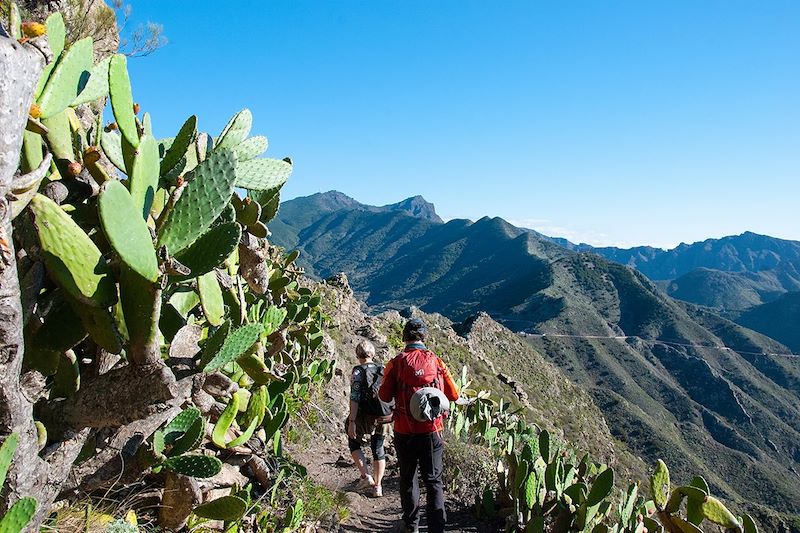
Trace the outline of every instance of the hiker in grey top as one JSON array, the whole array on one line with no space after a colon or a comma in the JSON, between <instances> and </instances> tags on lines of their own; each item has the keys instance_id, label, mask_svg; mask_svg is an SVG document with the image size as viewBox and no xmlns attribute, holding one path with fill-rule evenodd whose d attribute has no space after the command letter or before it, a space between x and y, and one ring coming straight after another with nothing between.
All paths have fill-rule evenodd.
<instances>
[{"instance_id":1,"label":"hiker in grey top","mask_svg":"<svg viewBox=\"0 0 800 533\"><path fill-rule=\"evenodd\" d=\"M374 362L375 348L369 341L363 341L355 347L359 364L353 368L351 379L350 406L349 414L345 423L349 449L354 462L360 474L359 488L369 488L371 497L382 497L382 482L386 463L385 459L384 442L391 420L391 412L377 397L377 391L383 375L383 365ZM362 447L366 442L368 436L372 452L372 475L368 472L364 453Z\"/></svg>"}]
</instances>

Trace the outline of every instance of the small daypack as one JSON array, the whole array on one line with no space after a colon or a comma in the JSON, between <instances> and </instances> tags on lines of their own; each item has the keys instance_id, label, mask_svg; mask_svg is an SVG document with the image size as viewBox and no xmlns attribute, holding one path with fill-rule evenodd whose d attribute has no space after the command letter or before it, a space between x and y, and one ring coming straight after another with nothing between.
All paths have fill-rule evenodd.
<instances>
[{"instance_id":1,"label":"small daypack","mask_svg":"<svg viewBox=\"0 0 800 533\"><path fill-rule=\"evenodd\" d=\"M378 392L383 379L384 369L383 365L375 363L368 363L355 368L360 369L362 389L361 399L359 403L359 413L362 413L378 417L385 417L392 413L392 408L389 404L382 402L378 396Z\"/></svg>"},{"instance_id":2,"label":"small daypack","mask_svg":"<svg viewBox=\"0 0 800 533\"><path fill-rule=\"evenodd\" d=\"M432 387L439 390L443 390L442 372L438 362L438 358L434 353L427 350L413 350L403 353L397 360L397 380L398 384L397 399L397 408L398 412L402 411L411 428L413 433L426 433L431 432L435 418L431 420L418 420L413 416L413 412L426 411L424 406L419 405L412 408L411 401L419 401L420 395L414 394L422 388Z\"/></svg>"}]
</instances>

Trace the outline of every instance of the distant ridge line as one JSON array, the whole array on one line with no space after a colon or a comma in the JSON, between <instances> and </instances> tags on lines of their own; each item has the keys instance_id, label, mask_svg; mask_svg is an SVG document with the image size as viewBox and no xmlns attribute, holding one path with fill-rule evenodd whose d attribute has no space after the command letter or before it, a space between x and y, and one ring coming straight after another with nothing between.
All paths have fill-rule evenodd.
<instances>
[{"instance_id":1,"label":"distant ridge line","mask_svg":"<svg viewBox=\"0 0 800 533\"><path fill-rule=\"evenodd\" d=\"M625 336L578 335L558 334L545 333L539 334L535 334L524 332L518 333L524 337L549 338L547 337L582 339L610 339L617 340L636 339L642 342L654 345L659 344L686 347L726 350L746 355L769 356L793 358L800 358L800 354L790 353L779 353L753 352L737 350L726 346L700 344L682 343L674 341L666 341L654 339L646 339L635 335Z\"/></svg>"}]
</instances>

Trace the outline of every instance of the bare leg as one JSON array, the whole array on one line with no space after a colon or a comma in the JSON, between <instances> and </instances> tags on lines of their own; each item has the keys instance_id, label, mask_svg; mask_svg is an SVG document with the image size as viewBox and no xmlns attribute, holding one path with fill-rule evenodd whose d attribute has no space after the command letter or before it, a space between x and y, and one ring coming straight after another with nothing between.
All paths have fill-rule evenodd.
<instances>
[{"instance_id":1,"label":"bare leg","mask_svg":"<svg viewBox=\"0 0 800 533\"><path fill-rule=\"evenodd\" d=\"M382 479L384 476L386 462L385 458L380 460L373 460L372 468L373 472L373 476L375 481L375 485L379 487L381 486Z\"/></svg>"},{"instance_id":2,"label":"bare leg","mask_svg":"<svg viewBox=\"0 0 800 533\"><path fill-rule=\"evenodd\" d=\"M351 451L351 457L353 458L355 465L359 471L361 478L365 478L368 474L366 466L366 462L364 454L362 450L358 449L358 450Z\"/></svg>"}]
</instances>

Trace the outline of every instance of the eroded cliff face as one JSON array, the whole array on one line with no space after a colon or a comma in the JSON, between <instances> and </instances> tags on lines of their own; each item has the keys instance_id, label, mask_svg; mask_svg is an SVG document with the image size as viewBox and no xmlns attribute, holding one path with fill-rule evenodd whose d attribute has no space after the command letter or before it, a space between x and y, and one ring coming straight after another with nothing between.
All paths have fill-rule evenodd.
<instances>
[{"instance_id":1,"label":"eroded cliff face","mask_svg":"<svg viewBox=\"0 0 800 533\"><path fill-rule=\"evenodd\" d=\"M404 322L412 316L422 318L429 326L428 346L443 358L454 375L459 375L463 366L467 366L472 388L488 390L516 408L524 409L529 422L546 429L586 451L599 461L617 465L625 475L643 474L645 468L641 460L616 446L602 413L583 389L573 383L554 365L546 360L528 343L518 335L498 323L484 312L456 325L441 315L424 313L413 307L402 312L390 311L373 316L364 313L364 304L356 299L344 273L318 285L329 307L325 310L330 316L324 348L337 362L339 370L325 392L332 420L341 421L347 412L350 368L355 364L355 346L365 338L375 345L379 360L384 362L393 357L402 346L401 333Z\"/></svg>"}]
</instances>

